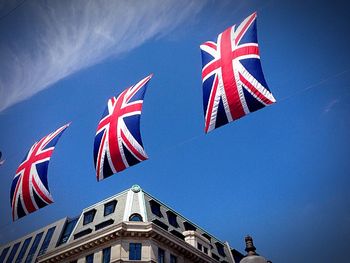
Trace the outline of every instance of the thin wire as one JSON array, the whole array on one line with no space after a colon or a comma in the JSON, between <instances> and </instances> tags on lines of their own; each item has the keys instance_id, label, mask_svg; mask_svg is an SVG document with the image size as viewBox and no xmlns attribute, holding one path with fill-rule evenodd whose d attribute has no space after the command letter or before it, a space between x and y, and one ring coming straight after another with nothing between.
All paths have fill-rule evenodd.
<instances>
[{"instance_id":1,"label":"thin wire","mask_svg":"<svg viewBox=\"0 0 350 263\"><path fill-rule=\"evenodd\" d=\"M12 14L14 12L26 2L26 0L24 0L17 5L17 6L12 9L7 13L1 17L0 16L0 21L4 19L8 16Z\"/></svg>"},{"instance_id":2,"label":"thin wire","mask_svg":"<svg viewBox=\"0 0 350 263\"><path fill-rule=\"evenodd\" d=\"M334 79L340 76L345 74L346 73L350 72L350 68L347 69L342 71L338 73L327 77L321 80L316 83L314 83L306 87L305 88L295 92L292 94L288 96L277 101L277 103L281 103L282 102L298 95L307 91L315 88L327 82L332 79Z\"/></svg>"},{"instance_id":3,"label":"thin wire","mask_svg":"<svg viewBox=\"0 0 350 263\"><path fill-rule=\"evenodd\" d=\"M281 103L291 98L306 92L307 91L315 88L329 81L347 73L350 72L350 68L349 68L337 73L329 76L323 79L304 88L295 92L292 94L288 96L278 100L277 101L276 103ZM200 137L204 136L204 134L199 134L184 140L175 145L169 147L164 149L162 149L158 152L154 153L154 157L155 156L169 152L194 140ZM3 157L6 160L12 159L10 158L16 155L15 154L9 155L5 155L3 151ZM85 113L79 113L81 114L76 114L74 119L80 118L83 115L85 115ZM5 165L6 161L5 163L2 165Z\"/></svg>"},{"instance_id":4,"label":"thin wire","mask_svg":"<svg viewBox=\"0 0 350 263\"><path fill-rule=\"evenodd\" d=\"M329 76L298 91L286 97L279 100L278 103L280 103L291 98L303 93L307 91L315 88L333 79L343 75L346 73L350 72L350 68L336 74ZM177 148L187 144L205 135L203 134L199 134L184 140L175 145L159 151L160 152L154 153L154 157L158 156L161 154L172 151ZM0 226L1 230L13 223L14 222L11 222ZM78 116L82 115L83 114L79 114Z\"/></svg>"},{"instance_id":5,"label":"thin wire","mask_svg":"<svg viewBox=\"0 0 350 263\"><path fill-rule=\"evenodd\" d=\"M163 156L164 156L164 154L172 151L179 147L180 147L187 144L192 141L193 141L205 135L203 134L198 134L200 135L196 135L182 141L177 144L164 149L162 149L157 152L153 154L154 159L155 158L160 155Z\"/></svg>"}]
</instances>

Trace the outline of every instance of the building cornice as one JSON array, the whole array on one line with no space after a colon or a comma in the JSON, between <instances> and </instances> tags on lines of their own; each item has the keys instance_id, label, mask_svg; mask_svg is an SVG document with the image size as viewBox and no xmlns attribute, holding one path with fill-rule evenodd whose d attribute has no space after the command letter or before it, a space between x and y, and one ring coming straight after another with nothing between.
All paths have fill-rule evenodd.
<instances>
[{"instance_id":1,"label":"building cornice","mask_svg":"<svg viewBox=\"0 0 350 263\"><path fill-rule=\"evenodd\" d=\"M121 222L121 223L114 225L102 230L97 231L84 237L78 239L56 248L49 252L38 258L38 262L43 263L69 261L77 256L102 247L107 243L112 243L114 241L131 238L138 238L151 239L157 241L170 247L185 257L195 262L217 262L217 261L179 238L173 235L151 222Z\"/></svg>"}]
</instances>

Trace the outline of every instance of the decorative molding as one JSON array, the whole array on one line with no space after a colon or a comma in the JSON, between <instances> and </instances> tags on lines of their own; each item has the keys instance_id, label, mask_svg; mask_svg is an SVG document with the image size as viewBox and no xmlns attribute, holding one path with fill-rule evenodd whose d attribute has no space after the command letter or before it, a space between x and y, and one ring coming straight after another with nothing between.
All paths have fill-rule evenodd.
<instances>
[{"instance_id":1,"label":"decorative molding","mask_svg":"<svg viewBox=\"0 0 350 263\"><path fill-rule=\"evenodd\" d=\"M97 232L95 232L87 236L61 246L53 250L38 258L38 262L43 263L68 261L74 258L78 255L86 253L95 249L102 248L107 242L112 243L115 241L135 237L155 240L166 245L187 258L197 262L208 262L213 263L217 261L197 249L191 245L167 232L160 227L150 222L123 222L118 224Z\"/></svg>"}]
</instances>

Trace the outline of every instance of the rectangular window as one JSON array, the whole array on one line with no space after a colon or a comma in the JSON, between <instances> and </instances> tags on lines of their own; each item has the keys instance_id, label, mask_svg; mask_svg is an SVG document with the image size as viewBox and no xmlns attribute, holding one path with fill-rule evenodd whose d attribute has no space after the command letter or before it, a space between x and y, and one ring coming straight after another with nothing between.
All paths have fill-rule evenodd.
<instances>
[{"instance_id":1,"label":"rectangular window","mask_svg":"<svg viewBox=\"0 0 350 263\"><path fill-rule=\"evenodd\" d=\"M0 262L3 263L5 259L10 248L11 247L8 247L4 249L3 250L0 256Z\"/></svg>"},{"instance_id":2,"label":"rectangular window","mask_svg":"<svg viewBox=\"0 0 350 263\"><path fill-rule=\"evenodd\" d=\"M158 249L158 263L165 263L165 251L163 249L159 248Z\"/></svg>"},{"instance_id":3,"label":"rectangular window","mask_svg":"<svg viewBox=\"0 0 350 263\"><path fill-rule=\"evenodd\" d=\"M183 224L185 228L186 232L187 230L196 231L196 227L190 223L186 221L183 223Z\"/></svg>"},{"instance_id":4,"label":"rectangular window","mask_svg":"<svg viewBox=\"0 0 350 263\"><path fill-rule=\"evenodd\" d=\"M43 235L43 232L42 232L38 234L37 234L30 249L25 261L25 263L29 263L32 262L33 257L36 252L38 246Z\"/></svg>"},{"instance_id":5,"label":"rectangular window","mask_svg":"<svg viewBox=\"0 0 350 263\"><path fill-rule=\"evenodd\" d=\"M93 230L91 228L87 228L87 229L81 231L75 234L74 235L74 239L77 239L89 234L92 233Z\"/></svg>"},{"instance_id":6,"label":"rectangular window","mask_svg":"<svg viewBox=\"0 0 350 263\"><path fill-rule=\"evenodd\" d=\"M179 238L183 240L185 240L185 236L181 233L180 232L175 230L174 228L173 230L169 231L170 233Z\"/></svg>"},{"instance_id":7,"label":"rectangular window","mask_svg":"<svg viewBox=\"0 0 350 263\"><path fill-rule=\"evenodd\" d=\"M221 258L217 255L213 253L212 254L212 258L214 258L214 259L219 261L220 259Z\"/></svg>"},{"instance_id":8,"label":"rectangular window","mask_svg":"<svg viewBox=\"0 0 350 263\"><path fill-rule=\"evenodd\" d=\"M153 223L157 225L166 230L168 230L169 226L161 221L157 219L153 219L152 222Z\"/></svg>"},{"instance_id":9,"label":"rectangular window","mask_svg":"<svg viewBox=\"0 0 350 263\"><path fill-rule=\"evenodd\" d=\"M171 211L167 211L167 215L169 224L177 228L178 227L177 218L176 214Z\"/></svg>"},{"instance_id":10,"label":"rectangular window","mask_svg":"<svg viewBox=\"0 0 350 263\"><path fill-rule=\"evenodd\" d=\"M69 220L67 221L65 225L60 238L57 244L57 246L58 246L67 242L78 220L78 218L73 218L75 219Z\"/></svg>"},{"instance_id":11,"label":"rectangular window","mask_svg":"<svg viewBox=\"0 0 350 263\"><path fill-rule=\"evenodd\" d=\"M129 246L129 260L141 260L141 256L142 244L140 243L130 243Z\"/></svg>"},{"instance_id":12,"label":"rectangular window","mask_svg":"<svg viewBox=\"0 0 350 263\"><path fill-rule=\"evenodd\" d=\"M157 216L160 217L162 217L161 208L160 204L156 202L153 200L152 200L148 203L150 203L152 213Z\"/></svg>"},{"instance_id":13,"label":"rectangular window","mask_svg":"<svg viewBox=\"0 0 350 263\"><path fill-rule=\"evenodd\" d=\"M83 224L84 225L91 223L94 219L94 218L96 211L94 208L93 210L91 210L87 212L84 213Z\"/></svg>"},{"instance_id":14,"label":"rectangular window","mask_svg":"<svg viewBox=\"0 0 350 263\"><path fill-rule=\"evenodd\" d=\"M211 242L211 238L208 234L204 233L201 235L206 238L206 240L207 238L209 242Z\"/></svg>"},{"instance_id":15,"label":"rectangular window","mask_svg":"<svg viewBox=\"0 0 350 263\"><path fill-rule=\"evenodd\" d=\"M16 243L12 248L8 258L7 259L6 263L13 263L13 260L15 256L20 245L20 241L19 243Z\"/></svg>"},{"instance_id":16,"label":"rectangular window","mask_svg":"<svg viewBox=\"0 0 350 263\"><path fill-rule=\"evenodd\" d=\"M38 256L39 256L45 253L51 241L51 239L55 230L56 227L55 226L49 229L48 230L43 242L39 251Z\"/></svg>"},{"instance_id":17,"label":"rectangular window","mask_svg":"<svg viewBox=\"0 0 350 263\"><path fill-rule=\"evenodd\" d=\"M105 204L104 207L104 216L106 216L110 214L114 213L117 202L117 200L112 200L114 201L111 201Z\"/></svg>"},{"instance_id":18,"label":"rectangular window","mask_svg":"<svg viewBox=\"0 0 350 263\"><path fill-rule=\"evenodd\" d=\"M102 263L110 263L111 249L111 247L106 247L108 248L104 248L102 252Z\"/></svg>"},{"instance_id":19,"label":"rectangular window","mask_svg":"<svg viewBox=\"0 0 350 263\"><path fill-rule=\"evenodd\" d=\"M208 254L208 248L204 246L203 249L205 250L203 250L205 254Z\"/></svg>"},{"instance_id":20,"label":"rectangular window","mask_svg":"<svg viewBox=\"0 0 350 263\"><path fill-rule=\"evenodd\" d=\"M202 245L199 243L197 243L197 248L200 250L202 250Z\"/></svg>"},{"instance_id":21,"label":"rectangular window","mask_svg":"<svg viewBox=\"0 0 350 263\"><path fill-rule=\"evenodd\" d=\"M93 263L94 258L94 254L90 254L88 255L87 255L85 259L86 263Z\"/></svg>"},{"instance_id":22,"label":"rectangular window","mask_svg":"<svg viewBox=\"0 0 350 263\"><path fill-rule=\"evenodd\" d=\"M114 220L110 218L110 219L107 220L100 223L96 225L95 226L95 231L99 230L103 228L113 224L114 222Z\"/></svg>"},{"instance_id":23,"label":"rectangular window","mask_svg":"<svg viewBox=\"0 0 350 263\"><path fill-rule=\"evenodd\" d=\"M225 252L224 251L224 247L221 243L217 242L215 244L218 252L219 254L220 255L224 257L226 256Z\"/></svg>"},{"instance_id":24,"label":"rectangular window","mask_svg":"<svg viewBox=\"0 0 350 263\"><path fill-rule=\"evenodd\" d=\"M177 257L171 254L170 257L170 263L177 263Z\"/></svg>"},{"instance_id":25,"label":"rectangular window","mask_svg":"<svg viewBox=\"0 0 350 263\"><path fill-rule=\"evenodd\" d=\"M31 241L32 237L28 237L30 238L27 238L24 242L20 251L15 262L17 263L21 263L24 256Z\"/></svg>"}]
</instances>

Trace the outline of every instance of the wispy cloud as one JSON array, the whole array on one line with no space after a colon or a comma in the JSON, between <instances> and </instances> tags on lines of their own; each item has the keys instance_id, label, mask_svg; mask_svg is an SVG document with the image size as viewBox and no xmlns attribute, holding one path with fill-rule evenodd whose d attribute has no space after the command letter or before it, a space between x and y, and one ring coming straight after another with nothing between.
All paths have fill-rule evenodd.
<instances>
[{"instance_id":1,"label":"wispy cloud","mask_svg":"<svg viewBox=\"0 0 350 263\"><path fill-rule=\"evenodd\" d=\"M340 100L338 99L334 99L330 101L326 106L323 111L324 113L328 113L329 112L333 109L335 105L339 103Z\"/></svg>"},{"instance_id":2,"label":"wispy cloud","mask_svg":"<svg viewBox=\"0 0 350 263\"><path fill-rule=\"evenodd\" d=\"M0 44L0 111L16 103L28 98L71 74L100 62L105 59L129 51L155 36L163 36L169 33L181 23L195 16L201 9L206 1L192 0L179 0L175 1L167 0L150 0L144 1L130 0L126 1L122 0L106 1L86 0L64 1L56 0L54 1L29 1L0 23L0 33L2 37Z\"/></svg>"}]
</instances>

